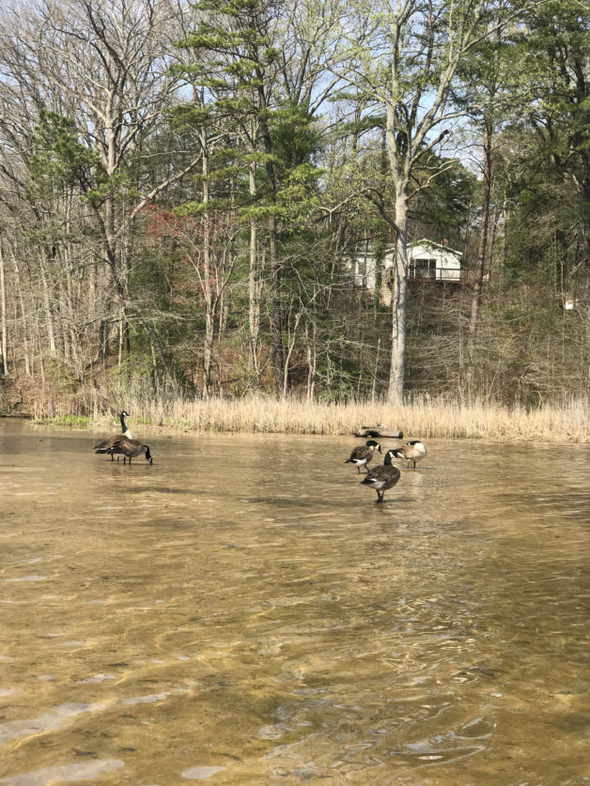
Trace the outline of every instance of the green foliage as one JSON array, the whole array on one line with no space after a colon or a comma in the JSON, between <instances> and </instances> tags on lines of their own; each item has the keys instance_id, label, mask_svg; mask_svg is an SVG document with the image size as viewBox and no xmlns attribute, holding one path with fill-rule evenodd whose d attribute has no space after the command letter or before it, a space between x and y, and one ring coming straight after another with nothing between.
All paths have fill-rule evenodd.
<instances>
[{"instance_id":1,"label":"green foliage","mask_svg":"<svg viewBox=\"0 0 590 786\"><path fill-rule=\"evenodd\" d=\"M590 27L578 0L549 1L532 5L526 14L527 34L521 45L527 64L527 82L530 98L523 121L519 124L524 134L532 127L536 137L530 146L535 158L532 162L535 174L543 170L543 178L555 187L563 183L565 193L572 192L565 200L567 211L573 219L566 230L577 233L580 248L586 247L585 258L576 260L586 267L590 265L588 254L590 227L588 220L590 213L590 81L588 77L588 52L590 48ZM536 180L536 187L542 192L545 184ZM554 205L560 213L562 199Z\"/></svg>"},{"instance_id":2,"label":"green foliage","mask_svg":"<svg viewBox=\"0 0 590 786\"><path fill-rule=\"evenodd\" d=\"M67 427L81 429L86 429L89 427L90 419L88 416L76 415L61 415L57 416L47 417L42 418L42 424L57 427Z\"/></svg>"},{"instance_id":3,"label":"green foliage","mask_svg":"<svg viewBox=\"0 0 590 786\"><path fill-rule=\"evenodd\" d=\"M129 173L120 170L108 176L97 152L91 149L80 140L80 134L73 120L43 109L33 136L34 151L30 160L31 185L28 194L30 201L38 198L47 199L65 189L77 187L91 205L98 207L109 197L113 197L117 200L137 199L140 194L138 187L132 183Z\"/></svg>"},{"instance_id":4,"label":"green foliage","mask_svg":"<svg viewBox=\"0 0 590 786\"><path fill-rule=\"evenodd\" d=\"M170 110L170 115L172 119L173 127L182 131L205 126L211 119L211 108L206 106L191 104L181 104L174 107Z\"/></svg>"},{"instance_id":5,"label":"green foliage","mask_svg":"<svg viewBox=\"0 0 590 786\"><path fill-rule=\"evenodd\" d=\"M87 189L86 196L91 204L98 206L103 203L108 197L112 196L118 201L126 201L132 199L138 199L141 195L139 189L131 184L129 176L127 172L117 171L110 178L105 179L98 183L96 187Z\"/></svg>"},{"instance_id":6,"label":"green foliage","mask_svg":"<svg viewBox=\"0 0 590 786\"><path fill-rule=\"evenodd\" d=\"M80 136L72 119L66 118L56 113L42 110L33 138L34 151L30 161L30 168L32 183L29 194L30 199L37 197L47 198L57 190L78 185L83 193L89 194L92 185L97 184L99 189L106 185L106 175L97 154L79 141Z\"/></svg>"},{"instance_id":7,"label":"green foliage","mask_svg":"<svg viewBox=\"0 0 590 786\"><path fill-rule=\"evenodd\" d=\"M411 217L414 229L413 236L418 238L424 236L441 242L444 238L448 239L451 245L461 245L461 240L472 218L473 205L477 202L478 194L477 178L458 161L444 160L432 154L415 170L418 183L426 181L435 170L440 172L424 192L419 193L416 199L410 203Z\"/></svg>"},{"instance_id":8,"label":"green foliage","mask_svg":"<svg viewBox=\"0 0 590 786\"><path fill-rule=\"evenodd\" d=\"M305 107L295 104L291 104L273 111L270 122L270 127L274 150L280 161L282 166L289 169L308 163L320 145L320 139L316 121L307 114Z\"/></svg>"}]
</instances>

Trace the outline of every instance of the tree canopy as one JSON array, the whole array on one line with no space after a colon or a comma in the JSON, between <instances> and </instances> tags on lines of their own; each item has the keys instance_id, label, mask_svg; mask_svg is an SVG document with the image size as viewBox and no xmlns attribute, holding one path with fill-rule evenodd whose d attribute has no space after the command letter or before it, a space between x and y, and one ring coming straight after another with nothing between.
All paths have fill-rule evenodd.
<instances>
[{"instance_id":1,"label":"tree canopy","mask_svg":"<svg viewBox=\"0 0 590 786\"><path fill-rule=\"evenodd\" d=\"M87 409L89 391L109 392L126 383L185 396L240 395L251 390L335 401L370 398L400 401L406 395L441 394L528 404L584 393L590 368L590 168L589 21L578 0L397 0L391 2L292 0L200 0L188 6L163 0L62 1L3 11L0 49L0 408L40 396L69 399ZM461 278L453 282L420 273L411 255L414 242L424 239L461 253Z\"/></svg>"}]
</instances>

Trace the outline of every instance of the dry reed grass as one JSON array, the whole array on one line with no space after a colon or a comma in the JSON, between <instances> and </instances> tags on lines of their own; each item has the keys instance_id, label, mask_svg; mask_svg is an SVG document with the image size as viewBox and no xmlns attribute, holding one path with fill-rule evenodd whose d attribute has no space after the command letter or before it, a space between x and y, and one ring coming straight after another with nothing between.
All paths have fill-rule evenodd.
<instances>
[{"instance_id":1,"label":"dry reed grass","mask_svg":"<svg viewBox=\"0 0 590 786\"><path fill-rule=\"evenodd\" d=\"M402 430L406 438L466 439L496 441L590 442L590 421L587 402L570 401L561 406L547 406L529 410L519 407L509 409L496 404L463 404L446 400L423 400L396 406L379 403L347 403L337 404L301 401L294 399L278 400L257 395L231 400L218 399L190 401L165 397L129 396L123 400L119 394L120 405L132 413L132 421L137 424L189 431L345 435L358 431L362 426L385 425L394 431ZM95 413L94 426L104 425L108 418Z\"/></svg>"}]
</instances>

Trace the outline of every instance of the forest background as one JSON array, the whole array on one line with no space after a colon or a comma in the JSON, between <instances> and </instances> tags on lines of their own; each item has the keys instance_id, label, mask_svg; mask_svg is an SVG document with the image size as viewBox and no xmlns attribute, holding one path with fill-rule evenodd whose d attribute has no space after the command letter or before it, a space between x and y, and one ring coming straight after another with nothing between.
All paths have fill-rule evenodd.
<instances>
[{"instance_id":1,"label":"forest background","mask_svg":"<svg viewBox=\"0 0 590 786\"><path fill-rule=\"evenodd\" d=\"M159 421L179 402L236 401L257 395L259 409L283 400L330 407L370 402L390 407L436 401L436 406L575 409L586 414L590 362L590 16L584 0L201 0L34 0L26 6L15 0L2 6L0 30L0 414L95 415L120 408L157 409ZM415 280L409 274L408 244L426 237L464 253L460 283ZM373 290L359 283L351 261L368 249L376 253L378 282ZM395 248L393 269L382 265L387 248Z\"/></svg>"}]
</instances>

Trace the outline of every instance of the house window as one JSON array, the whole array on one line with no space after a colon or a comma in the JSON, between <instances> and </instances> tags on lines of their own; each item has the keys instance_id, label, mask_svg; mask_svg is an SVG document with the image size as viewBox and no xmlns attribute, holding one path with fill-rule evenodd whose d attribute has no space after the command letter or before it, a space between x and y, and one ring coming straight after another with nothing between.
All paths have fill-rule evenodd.
<instances>
[{"instance_id":1,"label":"house window","mask_svg":"<svg viewBox=\"0 0 590 786\"><path fill-rule=\"evenodd\" d=\"M436 279L436 260L432 258L416 258L411 261L410 272L411 277L418 279Z\"/></svg>"}]
</instances>

